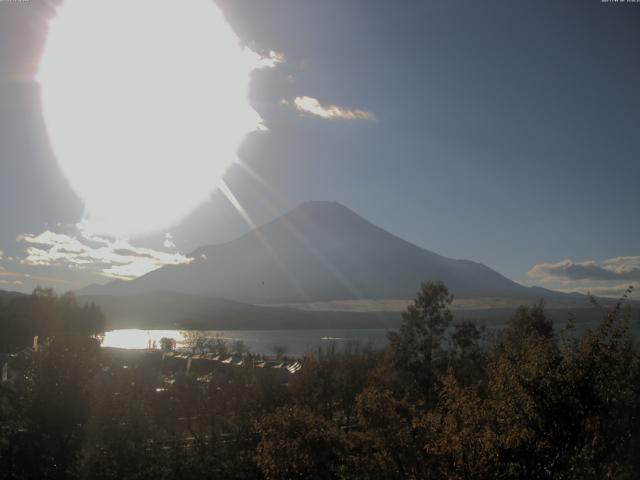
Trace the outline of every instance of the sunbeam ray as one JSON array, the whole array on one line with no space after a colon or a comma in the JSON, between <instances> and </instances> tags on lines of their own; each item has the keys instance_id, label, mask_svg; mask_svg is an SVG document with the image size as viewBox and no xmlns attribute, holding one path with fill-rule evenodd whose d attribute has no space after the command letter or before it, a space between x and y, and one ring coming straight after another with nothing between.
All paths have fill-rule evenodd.
<instances>
[{"instance_id":1,"label":"sunbeam ray","mask_svg":"<svg viewBox=\"0 0 640 480\"><path fill-rule=\"evenodd\" d=\"M220 180L219 185L220 190L238 212L247 224L252 228L252 232L260 242L271 255L278 267L287 278L292 287L295 288L298 293L309 302L311 301L309 295L302 289L301 289L298 281L284 264L274 250L261 233L259 228L256 228L255 223L248 214L237 198L233 193L224 180Z\"/></svg>"}]
</instances>

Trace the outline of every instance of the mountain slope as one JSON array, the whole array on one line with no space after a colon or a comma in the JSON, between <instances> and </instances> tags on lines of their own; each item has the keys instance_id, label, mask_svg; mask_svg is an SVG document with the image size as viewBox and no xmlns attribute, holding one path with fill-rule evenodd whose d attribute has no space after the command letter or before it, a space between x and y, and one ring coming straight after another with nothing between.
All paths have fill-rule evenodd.
<instances>
[{"instance_id":1,"label":"mountain slope","mask_svg":"<svg viewBox=\"0 0 640 480\"><path fill-rule=\"evenodd\" d=\"M414 297L421 281L432 279L442 280L457 297L539 297L546 290L523 287L482 264L470 261L447 258L409 243L374 225L340 204L329 202L310 202L301 205L283 216L228 243L198 248L191 256L195 259L191 264L164 267L129 282L117 281L102 287L93 287L82 292L112 295L127 295L158 291L172 291L193 294L210 295L236 301L257 304L308 302L351 299L393 299Z\"/></svg>"}]
</instances>

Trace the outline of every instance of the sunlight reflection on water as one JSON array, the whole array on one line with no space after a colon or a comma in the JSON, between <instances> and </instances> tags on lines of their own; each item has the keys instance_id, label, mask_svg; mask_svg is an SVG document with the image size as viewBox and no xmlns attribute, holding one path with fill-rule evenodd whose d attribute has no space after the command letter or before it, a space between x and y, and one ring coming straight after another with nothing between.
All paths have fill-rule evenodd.
<instances>
[{"instance_id":1,"label":"sunlight reflection on water","mask_svg":"<svg viewBox=\"0 0 640 480\"><path fill-rule=\"evenodd\" d=\"M220 338L231 344L237 341L242 341L251 352L259 354L271 354L275 346L282 346L286 348L288 354L299 355L315 351L319 346L326 347L334 343L338 347L350 341L357 341L363 346L370 344L373 348L385 348L387 341L386 335L389 330L383 329L355 329L353 330L275 330L253 331L209 331L205 332L207 336ZM160 339L164 337L176 339L179 348L183 340L183 336L180 330L153 330L123 329L110 331L105 333L102 347L108 347L130 349L146 349L155 342L158 349L160 345Z\"/></svg>"},{"instance_id":2,"label":"sunlight reflection on water","mask_svg":"<svg viewBox=\"0 0 640 480\"><path fill-rule=\"evenodd\" d=\"M149 341L153 346L153 341L159 348L160 339L164 337L168 338L172 338L179 342L183 339L182 334L177 330L150 330L128 329L116 330L105 333L102 347L109 347L129 349L144 349L149 347Z\"/></svg>"}]
</instances>

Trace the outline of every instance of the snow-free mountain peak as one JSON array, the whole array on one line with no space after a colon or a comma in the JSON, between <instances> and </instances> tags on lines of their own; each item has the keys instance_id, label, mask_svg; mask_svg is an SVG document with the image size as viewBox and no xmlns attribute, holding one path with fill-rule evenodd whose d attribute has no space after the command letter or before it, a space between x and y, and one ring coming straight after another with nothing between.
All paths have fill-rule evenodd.
<instances>
[{"instance_id":1,"label":"snow-free mountain peak","mask_svg":"<svg viewBox=\"0 0 640 480\"><path fill-rule=\"evenodd\" d=\"M298 303L353 299L389 299L412 298L424 280L443 280L456 297L532 297L532 290L510 280L484 265L467 260L450 259L410 243L378 227L337 202L313 201L304 203L278 218L232 241L222 244L201 247L191 254L194 260L189 264L163 267L129 282L117 281L82 293L131 294L159 291L171 291L212 296L249 303L265 304Z\"/></svg>"}]
</instances>

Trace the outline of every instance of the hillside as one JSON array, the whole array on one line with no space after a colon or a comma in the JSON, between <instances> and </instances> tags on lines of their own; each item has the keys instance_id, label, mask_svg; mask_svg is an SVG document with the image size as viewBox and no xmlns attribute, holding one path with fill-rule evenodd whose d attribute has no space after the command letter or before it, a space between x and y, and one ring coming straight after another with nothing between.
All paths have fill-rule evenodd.
<instances>
[{"instance_id":1,"label":"hillside","mask_svg":"<svg viewBox=\"0 0 640 480\"><path fill-rule=\"evenodd\" d=\"M20 297L25 295L19 292L11 291L0 290L0 305L2 305L10 301L15 298L19 298Z\"/></svg>"}]
</instances>

